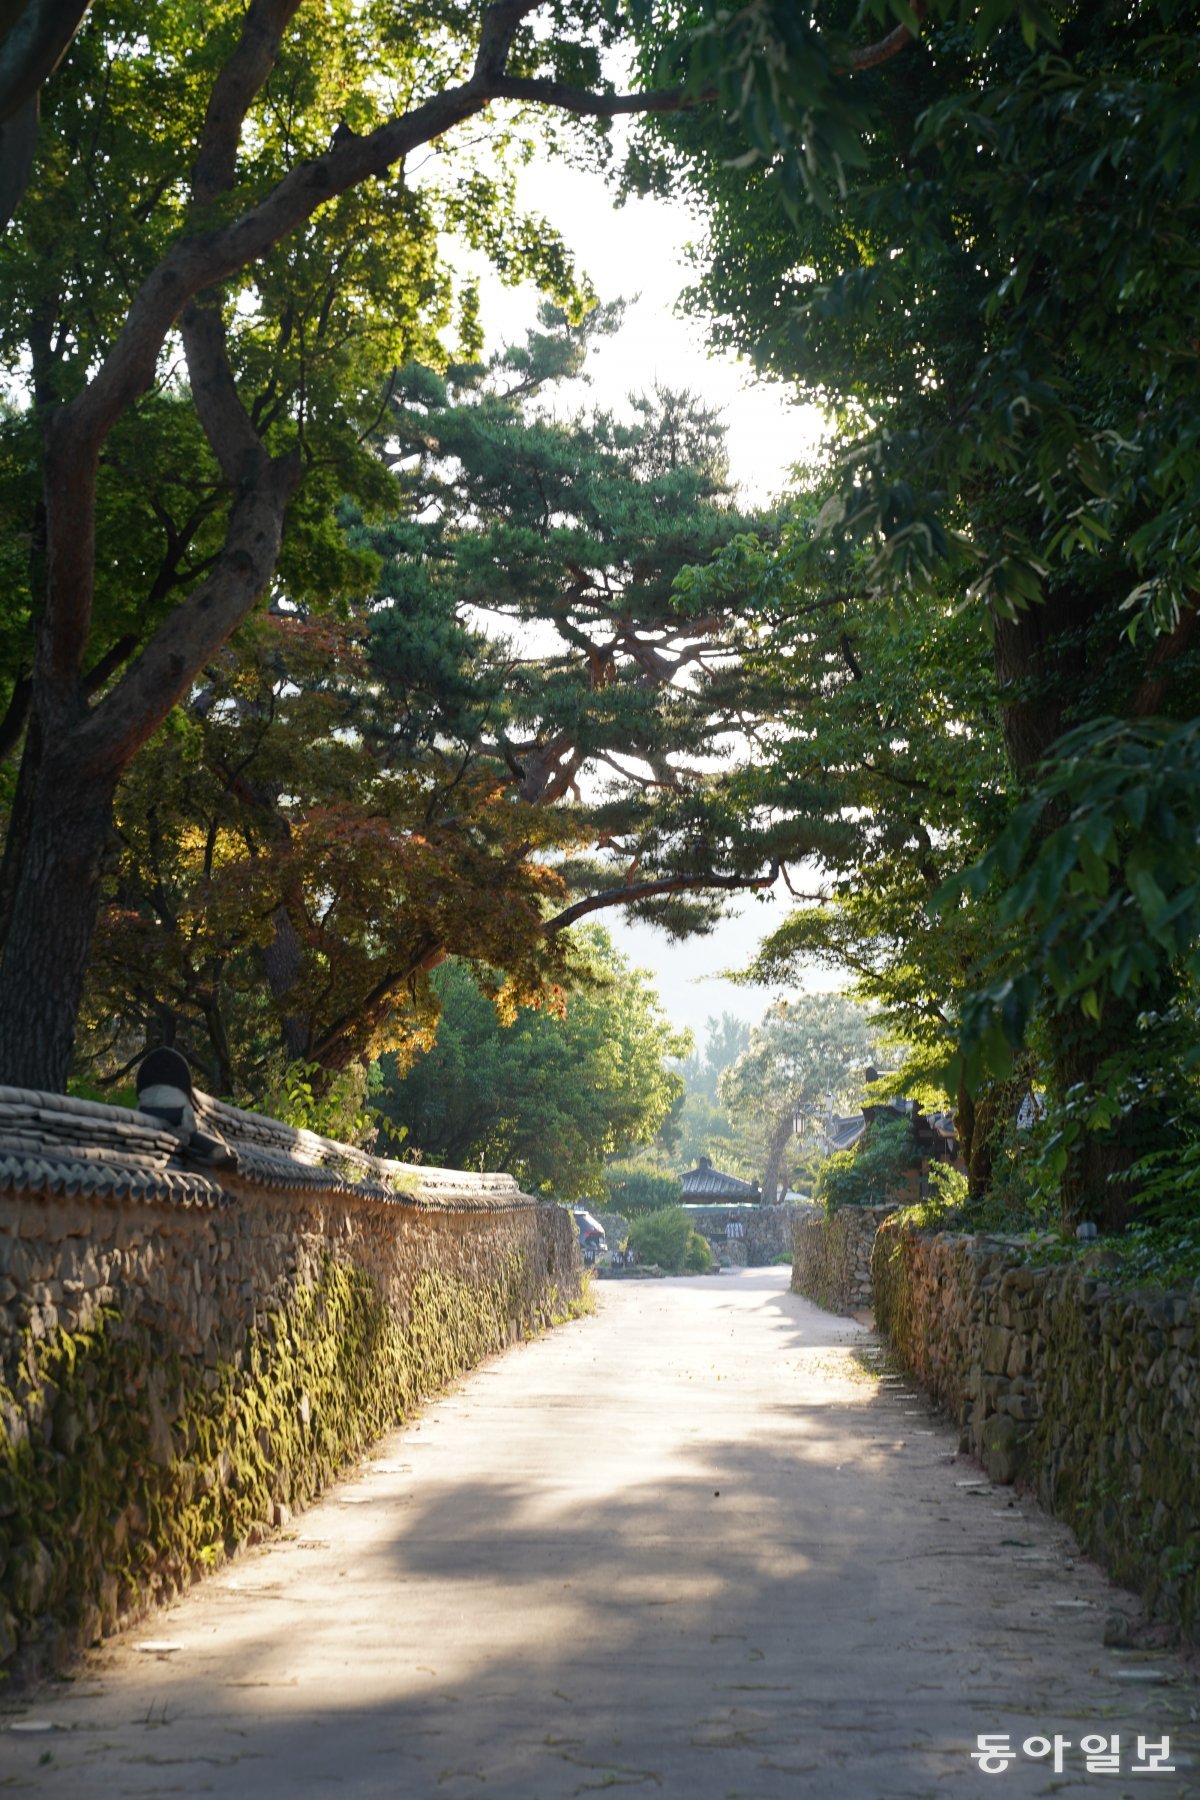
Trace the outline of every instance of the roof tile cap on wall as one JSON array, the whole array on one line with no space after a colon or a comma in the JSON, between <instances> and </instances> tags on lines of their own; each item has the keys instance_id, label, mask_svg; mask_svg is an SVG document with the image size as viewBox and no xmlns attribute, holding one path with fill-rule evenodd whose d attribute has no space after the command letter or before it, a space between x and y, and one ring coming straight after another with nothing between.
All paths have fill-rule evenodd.
<instances>
[{"instance_id":1,"label":"roof tile cap on wall","mask_svg":"<svg viewBox=\"0 0 1200 1800\"><path fill-rule=\"evenodd\" d=\"M237 1149L237 1174L211 1174L188 1167L186 1145L158 1119L134 1109L33 1090L0 1086L0 1188L11 1192L219 1208L252 1197L255 1189L333 1193L402 1206L440 1210L487 1210L538 1205L509 1175L449 1170L395 1162L195 1092L196 1120Z\"/></svg>"}]
</instances>

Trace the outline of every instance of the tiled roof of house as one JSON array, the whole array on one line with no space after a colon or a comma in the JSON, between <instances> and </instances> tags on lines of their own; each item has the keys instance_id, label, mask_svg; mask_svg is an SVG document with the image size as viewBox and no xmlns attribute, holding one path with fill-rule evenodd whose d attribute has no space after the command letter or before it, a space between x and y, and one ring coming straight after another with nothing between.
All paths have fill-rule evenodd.
<instances>
[{"instance_id":1,"label":"tiled roof of house","mask_svg":"<svg viewBox=\"0 0 1200 1800\"><path fill-rule=\"evenodd\" d=\"M706 1199L745 1201L759 1198L758 1186L715 1169L707 1157L703 1157L696 1168L682 1174L683 1199L687 1201Z\"/></svg>"},{"instance_id":2,"label":"tiled roof of house","mask_svg":"<svg viewBox=\"0 0 1200 1800\"><path fill-rule=\"evenodd\" d=\"M860 1113L846 1117L836 1116L822 1128L828 1146L831 1151L847 1150L860 1140L865 1128L864 1114Z\"/></svg>"}]
</instances>

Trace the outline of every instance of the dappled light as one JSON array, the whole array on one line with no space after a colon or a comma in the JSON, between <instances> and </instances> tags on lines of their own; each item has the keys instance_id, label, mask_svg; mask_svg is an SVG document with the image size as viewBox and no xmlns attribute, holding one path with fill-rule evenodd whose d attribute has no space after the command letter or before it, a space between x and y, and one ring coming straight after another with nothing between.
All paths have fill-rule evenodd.
<instances>
[{"instance_id":1,"label":"dappled light","mask_svg":"<svg viewBox=\"0 0 1200 1800\"><path fill-rule=\"evenodd\" d=\"M268 1548L246 1554L128 1643L93 1654L82 1681L52 1704L61 1794L82 1767L125 1795L157 1794L167 1764L184 1783L217 1778L231 1800L349 1780L352 1792L560 1797L618 1784L705 1794L793 1795L800 1777L857 1797L963 1791L976 1731L1120 1704L1089 1663L1102 1578L1074 1557L1067 1535L955 1456L954 1438L907 1385L878 1378L869 1331L790 1295L782 1270L745 1270L714 1277L605 1288L598 1312L481 1368L397 1433ZM176 1646L139 1654L138 1639Z\"/></svg>"}]
</instances>

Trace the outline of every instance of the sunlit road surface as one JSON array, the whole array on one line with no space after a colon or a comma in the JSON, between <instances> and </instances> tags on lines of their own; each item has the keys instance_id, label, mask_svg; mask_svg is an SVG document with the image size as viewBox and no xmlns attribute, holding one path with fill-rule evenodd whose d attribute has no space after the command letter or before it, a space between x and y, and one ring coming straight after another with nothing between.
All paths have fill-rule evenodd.
<instances>
[{"instance_id":1,"label":"sunlit road surface","mask_svg":"<svg viewBox=\"0 0 1200 1800\"><path fill-rule=\"evenodd\" d=\"M1075 1554L1069 1534L955 1454L957 1437L904 1382L869 1375L858 1357L870 1334L789 1295L784 1268L689 1280L602 1284L597 1312L485 1366L401 1430L273 1543L241 1556L179 1603L89 1657L74 1682L0 1700L0 1788L72 1799L213 1794L228 1800L324 1795L552 1800L618 1790L690 1800L764 1800L1128 1794L1163 1800L1200 1792L1195 1684L1169 1655L1102 1647L1105 1615L1136 1605ZM1087 1773L1079 1739L1119 1736L1120 1773ZM1176 1772L1132 1774L1139 1736L1158 1742L1169 1734ZM980 1735L1007 1737L1017 1759L991 1776L970 1759ZM1028 1739L1050 1740L1041 1759L1021 1752Z\"/></svg>"}]
</instances>

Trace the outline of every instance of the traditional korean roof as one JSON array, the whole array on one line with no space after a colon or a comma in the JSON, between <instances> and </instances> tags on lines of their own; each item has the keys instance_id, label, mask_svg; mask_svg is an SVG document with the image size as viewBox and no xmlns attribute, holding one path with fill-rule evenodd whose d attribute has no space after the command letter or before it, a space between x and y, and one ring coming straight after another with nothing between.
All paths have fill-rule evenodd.
<instances>
[{"instance_id":1,"label":"traditional korean roof","mask_svg":"<svg viewBox=\"0 0 1200 1800\"><path fill-rule=\"evenodd\" d=\"M489 1210L536 1204L509 1175L473 1173L397 1163L194 1092L191 1098L197 1128L220 1145L217 1157L191 1148L187 1135L146 1112L38 1091L0 1086L0 1191L214 1208L231 1204L261 1189L333 1194L369 1201L440 1210Z\"/></svg>"},{"instance_id":2,"label":"traditional korean roof","mask_svg":"<svg viewBox=\"0 0 1200 1800\"><path fill-rule=\"evenodd\" d=\"M681 1175L684 1201L712 1200L747 1201L760 1199L758 1186L715 1169L708 1157L701 1157L696 1168Z\"/></svg>"},{"instance_id":3,"label":"traditional korean roof","mask_svg":"<svg viewBox=\"0 0 1200 1800\"><path fill-rule=\"evenodd\" d=\"M859 1141L865 1129L865 1118L860 1112L854 1115L843 1117L835 1116L821 1127L822 1134L830 1151L842 1151L850 1148Z\"/></svg>"}]
</instances>

